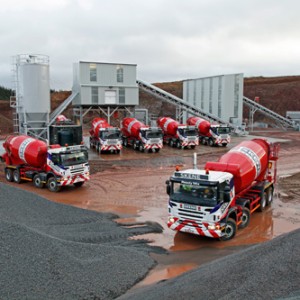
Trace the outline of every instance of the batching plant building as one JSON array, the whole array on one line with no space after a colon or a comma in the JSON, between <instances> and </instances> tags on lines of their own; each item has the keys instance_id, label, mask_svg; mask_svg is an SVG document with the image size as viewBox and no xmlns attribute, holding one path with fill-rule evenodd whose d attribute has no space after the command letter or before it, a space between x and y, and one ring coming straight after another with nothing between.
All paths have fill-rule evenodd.
<instances>
[{"instance_id":1,"label":"batching plant building","mask_svg":"<svg viewBox=\"0 0 300 300\"><path fill-rule=\"evenodd\" d=\"M86 62L81 61L74 64L73 73L73 93L79 93L78 94L73 101L73 105L86 106L133 106L138 105L139 100L138 93L138 86L136 82L136 64L118 64L112 63Z\"/></svg>"},{"instance_id":2,"label":"batching plant building","mask_svg":"<svg viewBox=\"0 0 300 300\"><path fill-rule=\"evenodd\" d=\"M238 125L242 124L243 104L243 74L231 74L229 75L224 75L201 78L184 80L183 83L183 99L190 104L199 108L205 112L213 115L227 122ZM190 115L187 112L183 117L187 119Z\"/></svg>"}]
</instances>

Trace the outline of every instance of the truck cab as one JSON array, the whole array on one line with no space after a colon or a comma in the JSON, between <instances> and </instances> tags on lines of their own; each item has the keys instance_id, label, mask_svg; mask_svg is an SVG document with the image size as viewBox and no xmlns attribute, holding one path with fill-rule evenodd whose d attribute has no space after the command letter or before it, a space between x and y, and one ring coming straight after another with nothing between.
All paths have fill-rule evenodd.
<instances>
[{"instance_id":1,"label":"truck cab","mask_svg":"<svg viewBox=\"0 0 300 300\"><path fill-rule=\"evenodd\" d=\"M83 185L85 181L89 180L89 173L88 152L86 147L81 145L76 146L60 147L56 147L55 145L47 151L47 172L39 174L40 180L40 184L47 183L48 189L51 191L58 191L60 187L72 184L77 187L79 187ZM33 180L35 185L38 187L43 187L37 185L37 181Z\"/></svg>"},{"instance_id":2,"label":"truck cab","mask_svg":"<svg viewBox=\"0 0 300 300\"><path fill-rule=\"evenodd\" d=\"M212 124L210 128L211 139L208 140L208 142L210 146L219 145L224 147L228 145L226 144L229 144L231 140L230 133L231 131L230 127L221 125L214 125Z\"/></svg>"},{"instance_id":3,"label":"truck cab","mask_svg":"<svg viewBox=\"0 0 300 300\"><path fill-rule=\"evenodd\" d=\"M159 152L159 151L162 147L163 142L162 144L163 133L161 129L157 127L144 127L140 128L140 141L139 146L141 151L145 150L143 149Z\"/></svg>"},{"instance_id":4,"label":"truck cab","mask_svg":"<svg viewBox=\"0 0 300 300\"><path fill-rule=\"evenodd\" d=\"M193 126L179 125L177 131L178 139L176 143L176 147L181 148L186 148L188 147L195 148L195 146L199 144L199 140L197 131L195 126Z\"/></svg>"},{"instance_id":5,"label":"truck cab","mask_svg":"<svg viewBox=\"0 0 300 300\"><path fill-rule=\"evenodd\" d=\"M122 144L121 133L120 129L115 127L110 127L106 128L100 128L99 133L99 141L96 146L96 148L99 153L102 151L107 151L112 152L119 153L122 148Z\"/></svg>"},{"instance_id":6,"label":"truck cab","mask_svg":"<svg viewBox=\"0 0 300 300\"><path fill-rule=\"evenodd\" d=\"M227 172L209 171L192 169L181 171L176 171L167 183L167 191L169 195L169 210L168 227L174 230L205 236L216 238L221 238L225 235L224 230L226 222L226 216L234 195L233 179L233 175Z\"/></svg>"}]
</instances>

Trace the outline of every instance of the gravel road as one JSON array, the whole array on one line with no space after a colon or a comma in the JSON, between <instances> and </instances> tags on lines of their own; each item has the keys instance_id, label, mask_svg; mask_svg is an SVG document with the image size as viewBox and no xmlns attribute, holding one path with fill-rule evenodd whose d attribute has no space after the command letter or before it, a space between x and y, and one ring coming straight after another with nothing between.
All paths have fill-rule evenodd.
<instances>
[{"instance_id":1,"label":"gravel road","mask_svg":"<svg viewBox=\"0 0 300 300\"><path fill-rule=\"evenodd\" d=\"M131 291L118 299L128 299L132 300L137 299L149 300L164 299L197 299L210 300L241 299L245 300L261 299L296 300L300 299L300 228L290 233L286 234L264 243L253 246L236 254L230 255L202 266L195 270L184 274L176 278L161 282L155 285L149 287Z\"/></svg>"},{"instance_id":2,"label":"gravel road","mask_svg":"<svg viewBox=\"0 0 300 300\"><path fill-rule=\"evenodd\" d=\"M148 246L145 241L128 239L139 234L162 231L160 225L154 223L140 224L136 226L120 226L114 221L115 215L95 212L55 203L29 192L0 183L0 300L24 299L112 299L123 294L137 282L141 280L155 263L153 259L149 256L149 252L161 252L161 249Z\"/></svg>"}]
</instances>

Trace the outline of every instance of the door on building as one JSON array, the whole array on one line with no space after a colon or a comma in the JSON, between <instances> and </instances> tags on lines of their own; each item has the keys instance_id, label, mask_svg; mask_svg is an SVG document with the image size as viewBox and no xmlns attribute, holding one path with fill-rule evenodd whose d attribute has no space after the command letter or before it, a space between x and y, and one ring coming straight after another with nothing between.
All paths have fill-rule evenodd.
<instances>
[{"instance_id":1,"label":"door on building","mask_svg":"<svg viewBox=\"0 0 300 300\"><path fill-rule=\"evenodd\" d=\"M116 102L117 96L116 91L108 90L106 91L105 92L105 104L116 104Z\"/></svg>"}]
</instances>

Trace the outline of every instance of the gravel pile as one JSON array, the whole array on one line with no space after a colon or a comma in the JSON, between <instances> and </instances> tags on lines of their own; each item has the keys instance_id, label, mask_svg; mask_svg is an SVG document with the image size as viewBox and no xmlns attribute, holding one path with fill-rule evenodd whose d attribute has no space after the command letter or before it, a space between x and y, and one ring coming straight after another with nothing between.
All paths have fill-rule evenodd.
<instances>
[{"instance_id":1,"label":"gravel pile","mask_svg":"<svg viewBox=\"0 0 300 300\"><path fill-rule=\"evenodd\" d=\"M95 212L55 203L31 193L0 183L0 299L113 299L123 294L136 283L141 280L155 263L153 259L149 256L149 252L161 252L161 249L148 246L144 240L130 240L130 236L153 232L161 232L161 227L157 224L141 224L137 227L121 226L114 222L115 215Z\"/></svg>"},{"instance_id":2,"label":"gravel pile","mask_svg":"<svg viewBox=\"0 0 300 300\"><path fill-rule=\"evenodd\" d=\"M293 300L300 299L300 229L274 239L268 242L251 247L236 254L230 255L205 265L193 271L184 274L174 279L159 283L153 286L130 292L117 299L128 299L132 300L137 299L149 300L164 299L203 299L207 300L214 299L222 300L229 299L264 299Z\"/></svg>"}]
</instances>

